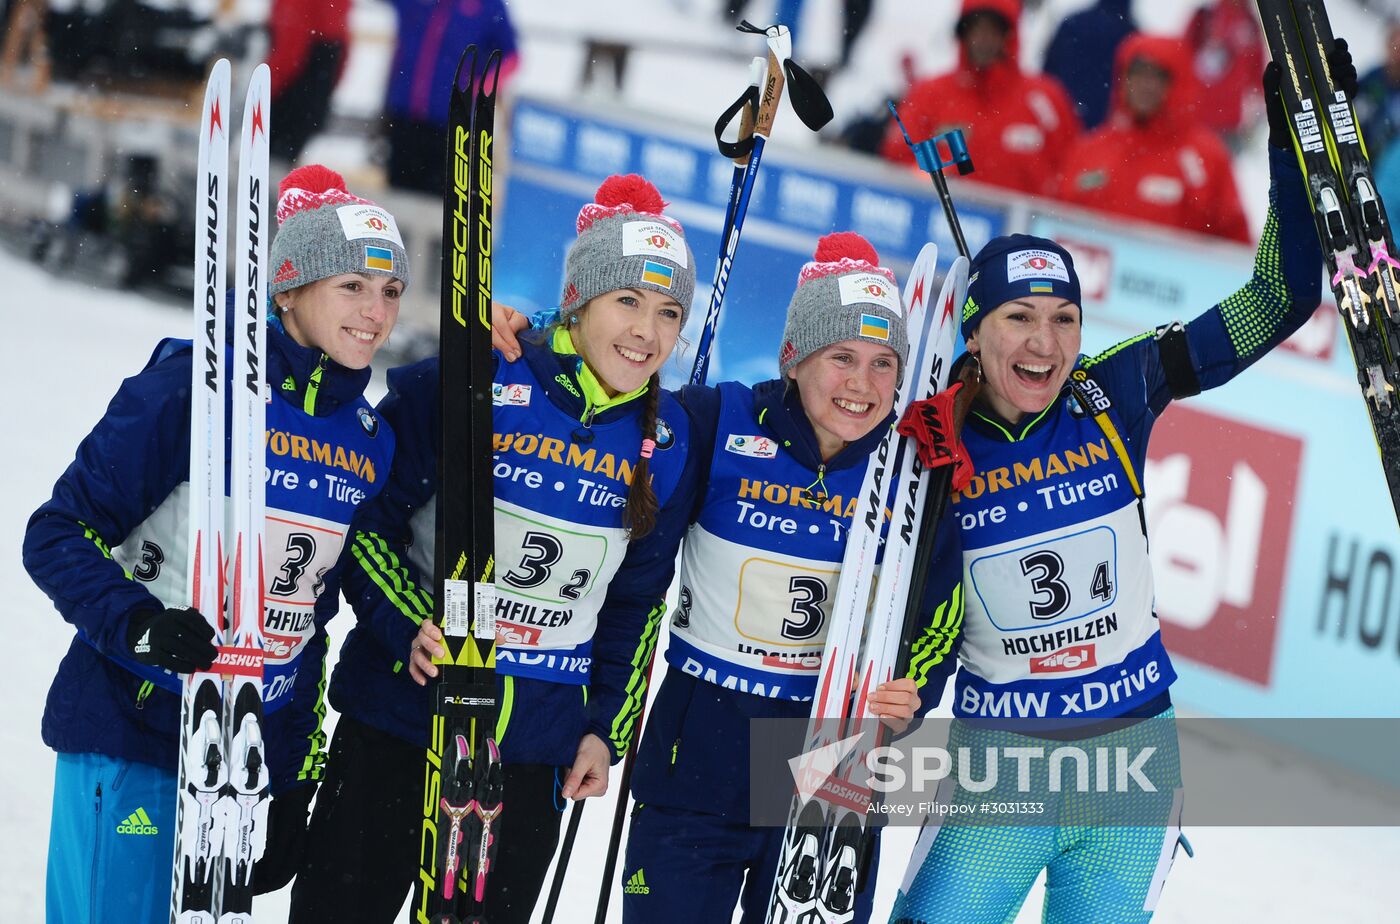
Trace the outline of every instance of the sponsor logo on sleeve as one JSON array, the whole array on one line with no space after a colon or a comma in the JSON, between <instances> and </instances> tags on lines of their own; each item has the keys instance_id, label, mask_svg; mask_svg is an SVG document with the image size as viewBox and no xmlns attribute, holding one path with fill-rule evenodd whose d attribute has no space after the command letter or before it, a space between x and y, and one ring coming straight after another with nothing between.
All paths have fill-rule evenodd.
<instances>
[{"instance_id":1,"label":"sponsor logo on sleeve","mask_svg":"<svg viewBox=\"0 0 1400 924\"><path fill-rule=\"evenodd\" d=\"M732 434L727 437L725 447L726 451L753 458L770 459L776 457L778 446L775 441L767 437Z\"/></svg>"},{"instance_id":2,"label":"sponsor logo on sleeve","mask_svg":"<svg viewBox=\"0 0 1400 924\"><path fill-rule=\"evenodd\" d=\"M532 386L524 384L503 385L499 383L493 383L492 389L493 405L498 406L529 406L531 397Z\"/></svg>"}]
</instances>

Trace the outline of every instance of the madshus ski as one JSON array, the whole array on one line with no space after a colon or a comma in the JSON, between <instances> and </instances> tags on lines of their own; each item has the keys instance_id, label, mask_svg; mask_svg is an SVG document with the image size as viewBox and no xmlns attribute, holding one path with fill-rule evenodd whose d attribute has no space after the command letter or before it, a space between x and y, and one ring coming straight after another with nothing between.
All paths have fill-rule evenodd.
<instances>
[{"instance_id":1,"label":"madshus ski","mask_svg":"<svg viewBox=\"0 0 1400 924\"><path fill-rule=\"evenodd\" d=\"M954 131L916 144L905 135L921 167L930 173L959 252L934 303L925 301L936 280L936 247L926 244L905 283L904 302L908 330L924 332L911 342L910 358L894 404L900 423L888 434L869 463L850 530L801 762L796 765L797 794L792 804L768 913L769 924L846 924L854 919L857 894L868 884L874 834L868 810L873 798L864 770L869 753L884 745L890 731L869 710L869 695L882 683L907 675L919 622L907 616L920 610L937 534L952 490L971 469L956 437L980 383L965 368L961 381L947 388L961 307L966 298L970 255L942 170L955 165L964 176L974 170L961 133ZM962 605L950 600L938 630L952 636L958 631ZM874 597L870 593L887 509L890 514ZM891 494L888 472L897 469Z\"/></svg>"},{"instance_id":2,"label":"madshus ski","mask_svg":"<svg viewBox=\"0 0 1400 924\"><path fill-rule=\"evenodd\" d=\"M228 164L229 63L220 59L211 70L203 105L199 148L197 232L201 246L195 255L194 348L192 379L189 546L192 551L189 581L191 603L214 625L218 656L209 671L192 674L185 681L182 700L178 806L170 920L175 924L252 924L253 866L264 850L269 793L262 734L264 481L266 268L268 247L266 212L270 71L259 65L250 79L241 124L237 218L234 228L237 251L233 352L228 352L225 301ZM226 435L232 446L225 473ZM225 386L233 388L225 415ZM223 495L226 474L230 497Z\"/></svg>"},{"instance_id":3,"label":"madshus ski","mask_svg":"<svg viewBox=\"0 0 1400 924\"><path fill-rule=\"evenodd\" d=\"M1400 276L1390 224L1374 180L1351 100L1334 79L1328 60L1334 41L1323 0L1257 0L1271 56L1281 67L1280 91L1289 119L1295 150L1305 176L1330 283L1340 313L1396 513L1400 517L1400 370L1396 362L1400 340Z\"/></svg>"},{"instance_id":4,"label":"madshus ski","mask_svg":"<svg viewBox=\"0 0 1400 924\"><path fill-rule=\"evenodd\" d=\"M411 907L411 920L425 924L485 924L487 880L497 851L497 830L503 807L503 771L494 736L498 713L494 565L494 494L491 470L492 437L491 288L494 118L501 59L499 50L485 55L473 44L461 55L451 91L446 159L441 300L438 479L434 565L434 622L442 628L446 655L440 659L426 762L418 879ZM486 58L478 74L478 57Z\"/></svg>"},{"instance_id":5,"label":"madshus ski","mask_svg":"<svg viewBox=\"0 0 1400 924\"><path fill-rule=\"evenodd\" d=\"M897 638L904 624L905 600L912 580L913 530L900 528L917 524L927 492L927 474L902 436L892 428L869 461L849 532L804 748L810 761L798 769L798 791L792 805L768 915L770 924L811 924L852 920L864 847L870 792L862 780L863 756L875 742L857 745L833 765L820 757L848 736L859 734L869 692L893 675L894 663L885 643L890 634ZM925 244L906 283L903 302L912 348L894 404L899 418L912 400L930 397L946 386L957 323L956 300L966 287L967 260L956 260L934 304L927 301L937 281L935 244ZM900 521L889 531L878 587L874 575L888 506ZM876 586L875 610L867 612L872 586ZM887 594L889 606L879 605Z\"/></svg>"}]
</instances>

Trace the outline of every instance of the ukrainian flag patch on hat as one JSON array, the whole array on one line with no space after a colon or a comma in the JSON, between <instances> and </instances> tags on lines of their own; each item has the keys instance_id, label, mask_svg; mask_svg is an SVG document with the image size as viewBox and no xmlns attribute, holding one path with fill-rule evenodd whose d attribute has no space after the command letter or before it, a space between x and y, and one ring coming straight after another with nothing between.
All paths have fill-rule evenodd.
<instances>
[{"instance_id":1,"label":"ukrainian flag patch on hat","mask_svg":"<svg viewBox=\"0 0 1400 924\"><path fill-rule=\"evenodd\" d=\"M1040 294L1048 294L1053 293L1054 289L1052 284L1048 282L1042 282L1037 281L1029 283L1029 289L1031 293Z\"/></svg>"},{"instance_id":2,"label":"ukrainian flag patch on hat","mask_svg":"<svg viewBox=\"0 0 1400 924\"><path fill-rule=\"evenodd\" d=\"M649 284L656 285L668 290L671 288L675 271L669 266L663 263L648 260L643 262L642 281Z\"/></svg>"},{"instance_id":3,"label":"ukrainian flag patch on hat","mask_svg":"<svg viewBox=\"0 0 1400 924\"><path fill-rule=\"evenodd\" d=\"M371 246L365 246L365 268L390 272L393 272L393 252L387 248Z\"/></svg>"},{"instance_id":4,"label":"ukrainian flag patch on hat","mask_svg":"<svg viewBox=\"0 0 1400 924\"><path fill-rule=\"evenodd\" d=\"M890 324L888 320L879 316L861 313L860 318L860 331L859 336L887 342L890 337Z\"/></svg>"}]
</instances>

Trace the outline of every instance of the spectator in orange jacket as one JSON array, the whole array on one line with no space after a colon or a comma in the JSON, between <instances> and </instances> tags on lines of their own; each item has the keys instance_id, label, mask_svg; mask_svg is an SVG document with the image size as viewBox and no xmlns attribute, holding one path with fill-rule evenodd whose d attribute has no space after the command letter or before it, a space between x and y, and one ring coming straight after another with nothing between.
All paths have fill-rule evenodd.
<instances>
[{"instance_id":1,"label":"spectator in orange jacket","mask_svg":"<svg viewBox=\"0 0 1400 924\"><path fill-rule=\"evenodd\" d=\"M1234 180L1230 154L1218 137L1194 119L1194 106L1198 91L1185 45L1177 39L1136 34L1122 42L1115 59L1115 82L1109 118L1103 127L1075 143L1065 159L1058 195L1062 200L1083 206L1247 243L1251 238Z\"/></svg>"},{"instance_id":2,"label":"spectator in orange jacket","mask_svg":"<svg viewBox=\"0 0 1400 924\"><path fill-rule=\"evenodd\" d=\"M959 65L954 71L914 84L900 106L901 116L916 142L957 127L963 130L976 168L974 179L1030 193L1043 194L1053 182L1062 156L1080 132L1080 123L1067 93L1053 77L1023 73L1018 64L1017 24L1020 16L1020 0L963 0L956 31L959 42ZM912 164L913 157L897 128L891 124L881 150L885 159Z\"/></svg>"}]
</instances>

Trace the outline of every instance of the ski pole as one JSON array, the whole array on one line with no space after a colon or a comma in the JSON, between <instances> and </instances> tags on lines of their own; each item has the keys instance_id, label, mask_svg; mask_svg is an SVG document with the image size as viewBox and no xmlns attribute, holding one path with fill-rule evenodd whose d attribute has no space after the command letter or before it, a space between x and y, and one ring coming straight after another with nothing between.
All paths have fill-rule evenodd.
<instances>
[{"instance_id":1,"label":"ski pole","mask_svg":"<svg viewBox=\"0 0 1400 924\"><path fill-rule=\"evenodd\" d=\"M721 117L716 126L716 139L722 154L734 157L735 165L720 241L729 240L734 227L740 201L748 201L743 195L744 183L752 158L759 97L758 88L763 81L765 58L755 57L751 66L749 87ZM594 924L602 924L606 916L629 801L630 781L636 760L636 748L630 748L624 759L619 782L619 793L614 812ZM723 254L717 262L710 304L690 380L692 384L704 384L707 373L707 360L725 290L720 277L725 261ZM721 132L740 108L742 112L738 141L732 143L722 141ZM654 649L644 670L649 686L654 667ZM646 707L643 701L634 726L639 732L644 722ZM573 848L566 835L566 847Z\"/></svg>"},{"instance_id":2,"label":"ski pole","mask_svg":"<svg viewBox=\"0 0 1400 924\"><path fill-rule=\"evenodd\" d=\"M941 202L959 254L972 259L943 174L945 168L956 165L960 175L967 175L975 170L961 130L956 129L917 143L912 141L893 101L888 101L888 106L906 142L913 151L918 166L929 173ZM944 143L950 153L946 158L943 154L938 142Z\"/></svg>"},{"instance_id":3,"label":"ski pole","mask_svg":"<svg viewBox=\"0 0 1400 924\"><path fill-rule=\"evenodd\" d=\"M812 77L791 59L791 39L787 26L777 25L762 29L745 21L738 26L738 31L765 36L768 45L767 68L752 137L752 146L737 197L731 196L733 216L726 236L721 239L721 252L717 262L705 323L698 341L692 383L703 383L707 372L719 315L763 151L771 133L785 85L790 85L794 111L811 130L820 130L832 117L831 107L820 87Z\"/></svg>"},{"instance_id":4,"label":"ski pole","mask_svg":"<svg viewBox=\"0 0 1400 924\"><path fill-rule=\"evenodd\" d=\"M585 803L585 800L575 800L572 804L569 821L560 850L543 914L541 924L552 924L562 890L567 868L577 836Z\"/></svg>"},{"instance_id":5,"label":"ski pole","mask_svg":"<svg viewBox=\"0 0 1400 924\"><path fill-rule=\"evenodd\" d=\"M705 384L719 316L747 210L764 149L771 132L785 84L790 87L793 109L806 126L817 132L829 122L833 115L830 104L817 82L791 58L791 37L787 27L779 24L762 29L745 21L740 24L737 31L765 36L768 47L766 70L761 69L762 58L755 58L751 68L750 86L720 118L716 126L716 139L721 153L735 159L735 168L706 317L698 342L690 384ZM631 748L624 759L594 924L603 924L606 918L629 799L630 781L636 758L636 748ZM739 110L743 110L738 142L723 142L722 130ZM643 701L634 727L640 731L646 711ZM650 684L655 652L644 670Z\"/></svg>"}]
</instances>

